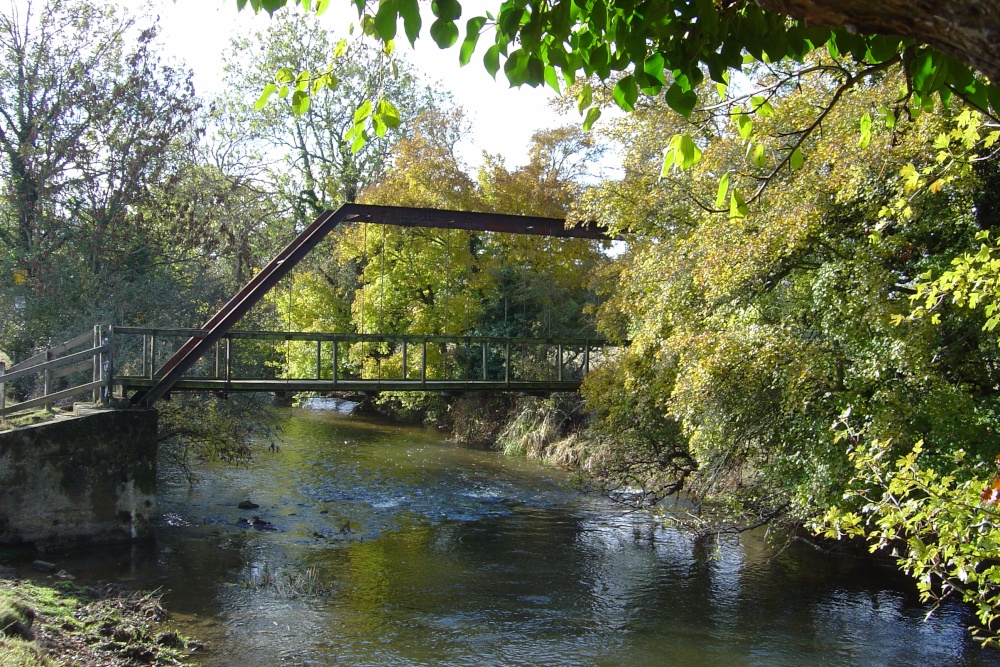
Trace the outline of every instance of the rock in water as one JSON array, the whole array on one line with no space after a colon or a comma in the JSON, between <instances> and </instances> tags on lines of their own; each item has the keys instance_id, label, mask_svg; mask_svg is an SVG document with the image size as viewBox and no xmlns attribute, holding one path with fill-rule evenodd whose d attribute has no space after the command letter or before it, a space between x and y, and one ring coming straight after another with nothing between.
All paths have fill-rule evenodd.
<instances>
[{"instance_id":1,"label":"rock in water","mask_svg":"<svg viewBox=\"0 0 1000 667\"><path fill-rule=\"evenodd\" d=\"M238 504L238 508L242 510L247 510L258 509L259 505L250 501L249 499L242 501Z\"/></svg>"}]
</instances>

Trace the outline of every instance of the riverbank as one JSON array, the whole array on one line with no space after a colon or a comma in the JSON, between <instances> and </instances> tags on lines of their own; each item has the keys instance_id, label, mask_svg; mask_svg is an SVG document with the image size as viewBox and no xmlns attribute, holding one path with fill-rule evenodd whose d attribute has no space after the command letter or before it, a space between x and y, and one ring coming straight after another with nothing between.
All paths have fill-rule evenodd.
<instances>
[{"instance_id":1,"label":"riverbank","mask_svg":"<svg viewBox=\"0 0 1000 667\"><path fill-rule=\"evenodd\" d=\"M0 665L7 667L46 667L69 664L81 667L122 667L138 665L184 665L186 658L203 647L199 644L181 636L165 624L167 615L155 593L131 593L114 584L83 588L65 580L43 585L19 579L0 579Z\"/></svg>"}]
</instances>

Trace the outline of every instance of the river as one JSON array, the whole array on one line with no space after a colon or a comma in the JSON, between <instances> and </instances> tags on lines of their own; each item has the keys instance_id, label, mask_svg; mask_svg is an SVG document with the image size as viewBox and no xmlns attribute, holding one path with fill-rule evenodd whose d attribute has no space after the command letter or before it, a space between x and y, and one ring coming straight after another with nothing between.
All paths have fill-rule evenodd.
<instances>
[{"instance_id":1,"label":"river","mask_svg":"<svg viewBox=\"0 0 1000 667\"><path fill-rule=\"evenodd\" d=\"M736 540L696 540L643 512L631 512L600 497L572 490L568 474L530 462L451 445L439 433L324 412L288 410L278 451L260 450L250 466L198 465L199 483L191 487L177 474L161 478L159 503L163 518L156 545L77 562L80 577L117 578L164 590L164 603L185 630L210 644L200 663L209 666L320 665L728 665L1000 665L1000 652L979 649L965 630L973 618L964 606L949 603L927 621L909 582L890 569L853 559L827 557L800 546L777 552L758 534ZM238 510L243 499L259 505L259 509Z\"/></svg>"}]
</instances>

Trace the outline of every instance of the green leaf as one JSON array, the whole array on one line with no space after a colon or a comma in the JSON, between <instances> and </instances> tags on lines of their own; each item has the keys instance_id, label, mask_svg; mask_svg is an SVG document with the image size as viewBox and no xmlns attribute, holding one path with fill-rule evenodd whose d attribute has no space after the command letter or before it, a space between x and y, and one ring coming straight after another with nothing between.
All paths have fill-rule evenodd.
<instances>
[{"instance_id":1,"label":"green leaf","mask_svg":"<svg viewBox=\"0 0 1000 667\"><path fill-rule=\"evenodd\" d=\"M459 59L460 65L464 66L470 62L479 38L481 30L487 19L484 17L474 17L467 22L466 29L466 36L461 46Z\"/></svg>"},{"instance_id":2,"label":"green leaf","mask_svg":"<svg viewBox=\"0 0 1000 667\"><path fill-rule=\"evenodd\" d=\"M901 38L878 35L871 38L870 43L870 47L868 52L871 62L876 63L881 63L886 61L897 55L900 49Z\"/></svg>"},{"instance_id":3,"label":"green leaf","mask_svg":"<svg viewBox=\"0 0 1000 667\"><path fill-rule=\"evenodd\" d=\"M446 21L453 22L460 18L462 10L461 5L457 0L432 0L431 7L433 14L440 19Z\"/></svg>"},{"instance_id":4,"label":"green leaf","mask_svg":"<svg viewBox=\"0 0 1000 667\"><path fill-rule=\"evenodd\" d=\"M286 84L293 83L296 78L294 71L287 67L279 69L275 76L275 82L279 84Z\"/></svg>"},{"instance_id":5,"label":"green leaf","mask_svg":"<svg viewBox=\"0 0 1000 667\"><path fill-rule=\"evenodd\" d=\"M385 124L388 128L395 129L399 128L401 121L399 112L396 106L384 98L379 100L376 106L375 119Z\"/></svg>"},{"instance_id":6,"label":"green leaf","mask_svg":"<svg viewBox=\"0 0 1000 667\"><path fill-rule=\"evenodd\" d=\"M720 180L717 196L715 203L715 209L721 209L725 204L726 198L729 187L730 175L727 171Z\"/></svg>"},{"instance_id":7,"label":"green leaf","mask_svg":"<svg viewBox=\"0 0 1000 667\"><path fill-rule=\"evenodd\" d=\"M836 33L832 33L827 43L827 48L829 53L832 58L837 59L840 57L840 52L837 44L836 37Z\"/></svg>"},{"instance_id":8,"label":"green leaf","mask_svg":"<svg viewBox=\"0 0 1000 667\"><path fill-rule=\"evenodd\" d=\"M308 92L301 90L297 90L292 94L291 109L294 115L302 115L308 111L310 104L310 98Z\"/></svg>"},{"instance_id":9,"label":"green leaf","mask_svg":"<svg viewBox=\"0 0 1000 667\"><path fill-rule=\"evenodd\" d=\"M346 39L340 39L334 49L333 58L336 59L344 55L347 51L348 47L348 43Z\"/></svg>"},{"instance_id":10,"label":"green leaf","mask_svg":"<svg viewBox=\"0 0 1000 667\"><path fill-rule=\"evenodd\" d=\"M455 44L459 36L459 30L454 21L446 19L440 18L431 24L430 31L431 37L440 48L449 48Z\"/></svg>"},{"instance_id":11,"label":"green leaf","mask_svg":"<svg viewBox=\"0 0 1000 667\"><path fill-rule=\"evenodd\" d=\"M883 107L883 121L885 126L887 130L893 130L896 125L896 117L895 112L891 109L887 107Z\"/></svg>"},{"instance_id":12,"label":"green leaf","mask_svg":"<svg viewBox=\"0 0 1000 667\"><path fill-rule=\"evenodd\" d=\"M577 102L577 109L579 114L583 115L586 110L592 106L593 102L593 91L590 83L586 83L583 87L578 95Z\"/></svg>"},{"instance_id":13,"label":"green leaf","mask_svg":"<svg viewBox=\"0 0 1000 667\"><path fill-rule=\"evenodd\" d=\"M381 138L385 136L388 128L380 115L376 114L373 118L373 123L375 131L377 137Z\"/></svg>"},{"instance_id":14,"label":"green leaf","mask_svg":"<svg viewBox=\"0 0 1000 667\"><path fill-rule=\"evenodd\" d=\"M386 42L393 40L395 37L397 28L398 10L397 0L381 0L374 20L375 30L379 38Z\"/></svg>"},{"instance_id":15,"label":"green leaf","mask_svg":"<svg viewBox=\"0 0 1000 667\"><path fill-rule=\"evenodd\" d=\"M753 130L753 122L749 115L741 112L736 117L736 121L739 133L742 139L747 140L750 138Z\"/></svg>"},{"instance_id":16,"label":"green leaf","mask_svg":"<svg viewBox=\"0 0 1000 667\"><path fill-rule=\"evenodd\" d=\"M633 111L638 98L638 91L635 79L633 75L627 75L620 80L616 85L613 91L613 98L620 108L628 112Z\"/></svg>"},{"instance_id":17,"label":"green leaf","mask_svg":"<svg viewBox=\"0 0 1000 667\"><path fill-rule=\"evenodd\" d=\"M254 106L254 110L261 110L266 104L271 95L277 91L277 85L274 83L270 83L266 85Z\"/></svg>"},{"instance_id":18,"label":"green leaf","mask_svg":"<svg viewBox=\"0 0 1000 667\"><path fill-rule=\"evenodd\" d=\"M361 124L372 114L372 104L370 100L365 100L355 111L353 117L354 124Z\"/></svg>"},{"instance_id":19,"label":"green leaf","mask_svg":"<svg viewBox=\"0 0 1000 667\"><path fill-rule=\"evenodd\" d=\"M665 83L664 74L664 58L660 53L655 53L646 58L643 64L643 72L651 79L661 86Z\"/></svg>"},{"instance_id":20,"label":"green leaf","mask_svg":"<svg viewBox=\"0 0 1000 667\"><path fill-rule=\"evenodd\" d=\"M699 163L703 154L689 135L674 135L672 142L676 155L675 162L680 169L685 170L689 169Z\"/></svg>"},{"instance_id":21,"label":"green leaf","mask_svg":"<svg viewBox=\"0 0 1000 667\"><path fill-rule=\"evenodd\" d=\"M422 20L417 0L398 0L398 9L399 15L403 17L404 31L411 46L414 46L422 25Z\"/></svg>"},{"instance_id":22,"label":"green leaf","mask_svg":"<svg viewBox=\"0 0 1000 667\"><path fill-rule=\"evenodd\" d=\"M284 6L286 0L260 0L260 7L267 11L269 15L273 15L275 11L276 11Z\"/></svg>"},{"instance_id":23,"label":"green leaf","mask_svg":"<svg viewBox=\"0 0 1000 667\"><path fill-rule=\"evenodd\" d=\"M803 168L804 164L804 157L802 153L800 148L796 147L790 156L789 161L791 169L795 170L799 170Z\"/></svg>"},{"instance_id":24,"label":"green leaf","mask_svg":"<svg viewBox=\"0 0 1000 667\"><path fill-rule=\"evenodd\" d=\"M530 56L522 49L517 49L509 55L508 59L504 64L504 72L511 86L514 87L528 83L531 79L531 74L529 70L529 66Z\"/></svg>"},{"instance_id":25,"label":"green leaf","mask_svg":"<svg viewBox=\"0 0 1000 667\"><path fill-rule=\"evenodd\" d=\"M499 55L500 57L500 45L495 44L486 51L483 59L485 68L495 81L496 75L500 68Z\"/></svg>"},{"instance_id":26,"label":"green leaf","mask_svg":"<svg viewBox=\"0 0 1000 667\"><path fill-rule=\"evenodd\" d=\"M310 83L310 74L309 70L302 70L296 78L295 87L296 91L304 91L308 90Z\"/></svg>"},{"instance_id":27,"label":"green leaf","mask_svg":"<svg viewBox=\"0 0 1000 667\"><path fill-rule=\"evenodd\" d=\"M557 93L561 93L561 88L558 75L554 67L547 65L544 68L544 81Z\"/></svg>"},{"instance_id":28,"label":"green leaf","mask_svg":"<svg viewBox=\"0 0 1000 667\"><path fill-rule=\"evenodd\" d=\"M861 136L858 145L862 149L867 148L871 141L872 137L872 120L869 113L865 113L862 117L860 122Z\"/></svg>"},{"instance_id":29,"label":"green leaf","mask_svg":"<svg viewBox=\"0 0 1000 667\"><path fill-rule=\"evenodd\" d=\"M351 148L352 153L356 153L362 149L367 142L367 134L362 128L361 131L357 132L352 143Z\"/></svg>"},{"instance_id":30,"label":"green leaf","mask_svg":"<svg viewBox=\"0 0 1000 667\"><path fill-rule=\"evenodd\" d=\"M915 89L922 94L929 92L929 85L933 80L935 74L936 68L932 52L928 49L924 49L913 58L911 66L911 76Z\"/></svg>"},{"instance_id":31,"label":"green leaf","mask_svg":"<svg viewBox=\"0 0 1000 667\"><path fill-rule=\"evenodd\" d=\"M583 125L584 131L589 131L597 120L601 117L601 110L597 107L591 107L587 112Z\"/></svg>"},{"instance_id":32,"label":"green leaf","mask_svg":"<svg viewBox=\"0 0 1000 667\"><path fill-rule=\"evenodd\" d=\"M748 214L748 208L746 203L742 196L735 190L734 190L730 199L730 219L740 219L745 218Z\"/></svg>"},{"instance_id":33,"label":"green leaf","mask_svg":"<svg viewBox=\"0 0 1000 667\"><path fill-rule=\"evenodd\" d=\"M772 105L762 96L755 96L751 98L751 109L756 113L762 117L774 117L774 110Z\"/></svg>"},{"instance_id":34,"label":"green leaf","mask_svg":"<svg viewBox=\"0 0 1000 667\"><path fill-rule=\"evenodd\" d=\"M693 90L685 91L675 81L668 89L665 95L665 99L668 105L686 118L690 116L696 105L698 100L697 95Z\"/></svg>"},{"instance_id":35,"label":"green leaf","mask_svg":"<svg viewBox=\"0 0 1000 667\"><path fill-rule=\"evenodd\" d=\"M995 113L1000 114L1000 85L994 83L990 83L986 90L990 105Z\"/></svg>"},{"instance_id":36,"label":"green leaf","mask_svg":"<svg viewBox=\"0 0 1000 667\"><path fill-rule=\"evenodd\" d=\"M758 144L754 147L753 154L753 163L759 168L763 168L766 163L766 150L764 144Z\"/></svg>"},{"instance_id":37,"label":"green leaf","mask_svg":"<svg viewBox=\"0 0 1000 667\"><path fill-rule=\"evenodd\" d=\"M659 179L665 179L669 174L671 168L675 165L676 159L676 153L675 149L671 147L664 151L664 157Z\"/></svg>"}]
</instances>

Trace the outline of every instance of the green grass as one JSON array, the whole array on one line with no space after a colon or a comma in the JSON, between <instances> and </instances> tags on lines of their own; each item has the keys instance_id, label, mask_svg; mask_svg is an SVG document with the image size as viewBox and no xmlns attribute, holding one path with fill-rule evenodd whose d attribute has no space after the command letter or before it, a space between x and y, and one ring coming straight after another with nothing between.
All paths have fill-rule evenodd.
<instances>
[{"instance_id":1,"label":"green grass","mask_svg":"<svg viewBox=\"0 0 1000 667\"><path fill-rule=\"evenodd\" d=\"M155 594L127 594L112 586L85 590L68 582L59 582L49 587L22 581L0 580L0 667L48 667L61 664L71 664L87 667L141 664L164 665L181 665L186 648L196 646L161 625L166 615Z\"/></svg>"}]
</instances>

